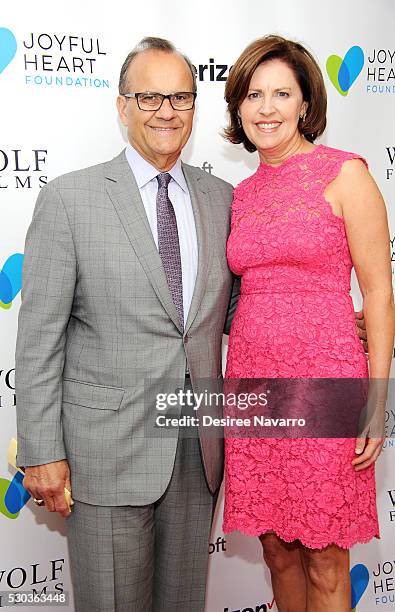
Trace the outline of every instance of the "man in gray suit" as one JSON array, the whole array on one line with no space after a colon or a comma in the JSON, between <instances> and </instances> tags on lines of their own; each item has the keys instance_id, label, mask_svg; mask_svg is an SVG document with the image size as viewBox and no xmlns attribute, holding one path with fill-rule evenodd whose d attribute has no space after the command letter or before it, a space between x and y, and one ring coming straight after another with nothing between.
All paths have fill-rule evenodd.
<instances>
[{"instance_id":1,"label":"man in gray suit","mask_svg":"<svg viewBox=\"0 0 395 612\"><path fill-rule=\"evenodd\" d=\"M121 71L117 105L121 121L127 128L129 144L114 160L57 178L41 190L27 236L16 359L18 442L18 465L27 467L24 486L51 511L69 516L63 488L71 489L75 504L68 520L70 558L77 611L202 612L204 604L208 544L214 496L222 478L222 445L219 439L154 434L146 427L155 411L153 399L159 378L161 392L195 388L197 379L221 376L221 342L233 280L227 266L225 253L232 185L181 162L179 158L192 130L197 81L192 64L167 41L150 38L144 39L126 59Z\"/></svg>"}]
</instances>

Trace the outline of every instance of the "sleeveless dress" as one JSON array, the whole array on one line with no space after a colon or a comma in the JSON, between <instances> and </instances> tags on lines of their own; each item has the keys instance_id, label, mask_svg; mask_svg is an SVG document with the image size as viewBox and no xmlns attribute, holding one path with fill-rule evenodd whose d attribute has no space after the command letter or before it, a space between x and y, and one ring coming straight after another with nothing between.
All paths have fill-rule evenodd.
<instances>
[{"instance_id":1,"label":"sleeveless dress","mask_svg":"<svg viewBox=\"0 0 395 612\"><path fill-rule=\"evenodd\" d=\"M325 188L338 176L344 161L360 157L354 154L320 145L310 152L293 155L276 168L261 163L255 174L240 183L235 190L232 208L231 232L227 244L228 263L233 272L242 277L240 297L229 337L226 378L368 378L367 359L356 332L353 303L349 293L352 263L342 218L335 215L324 195ZM252 536L273 532L286 542L297 540L309 548L320 549L332 543L346 549L379 535L376 501L374 466L356 473L350 461L354 458L355 438L333 438L235 438L225 439L225 501L223 529L225 533L237 530Z\"/></svg>"}]
</instances>

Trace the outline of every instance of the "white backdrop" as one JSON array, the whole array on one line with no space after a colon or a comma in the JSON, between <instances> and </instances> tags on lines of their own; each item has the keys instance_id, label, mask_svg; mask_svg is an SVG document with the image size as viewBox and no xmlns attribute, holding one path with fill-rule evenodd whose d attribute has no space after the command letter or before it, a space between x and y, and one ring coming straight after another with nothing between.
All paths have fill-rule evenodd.
<instances>
[{"instance_id":1,"label":"white backdrop","mask_svg":"<svg viewBox=\"0 0 395 612\"><path fill-rule=\"evenodd\" d=\"M358 152L367 157L371 170L387 202L390 221L394 229L393 188L395 181L395 126L393 118L395 95L395 46L393 32L395 6L392 0L328 0L318 3L313 0L284 0L280 3L251 0L243 4L235 0L163 3L159 0L129 4L116 0L109 3L70 0L64 5L45 0L35 4L25 0L2 6L0 26L0 176L1 230L0 263L4 273L0 280L1 300L6 302L7 276L16 295L10 307L0 307L0 351L0 591L55 590L71 591L64 523L28 502L17 515L12 504L13 471L7 464L8 440L15 435L15 412L13 386L14 350L19 302L18 273L10 271L9 256L23 252L25 235L40 185L62 173L111 158L125 145L125 134L118 121L115 106L119 69L128 51L146 34L169 38L192 59L199 72L197 111L193 136L184 153L184 160L236 184L255 170L257 157L224 142L219 133L225 122L224 79L237 56L252 39L272 32L299 39L313 51L324 72L329 98L328 127L322 141L331 146ZM276 609L257 540L236 534L224 538L221 529L221 506L220 502L210 545L210 570L206 612L252 612ZM353 579L359 612L395 609L395 565L394 556L395 504L394 439L388 439L378 467L378 501L382 538L352 550ZM353 45L363 49L363 66L350 66L354 80L346 96L337 91L326 70L327 57L335 54L342 58ZM355 290L356 306L360 298Z\"/></svg>"}]
</instances>

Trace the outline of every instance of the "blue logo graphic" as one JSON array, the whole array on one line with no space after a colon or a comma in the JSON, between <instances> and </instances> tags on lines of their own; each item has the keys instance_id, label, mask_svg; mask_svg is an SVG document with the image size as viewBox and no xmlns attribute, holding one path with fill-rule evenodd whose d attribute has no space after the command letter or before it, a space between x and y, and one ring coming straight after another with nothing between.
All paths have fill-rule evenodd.
<instances>
[{"instance_id":1,"label":"blue logo graphic","mask_svg":"<svg viewBox=\"0 0 395 612\"><path fill-rule=\"evenodd\" d=\"M341 95L346 96L349 90L361 72L364 64L364 54L362 48L358 46L352 46L347 52L343 59L337 55L332 55L327 58L326 66L328 75L332 83Z\"/></svg>"},{"instance_id":2,"label":"blue logo graphic","mask_svg":"<svg viewBox=\"0 0 395 612\"><path fill-rule=\"evenodd\" d=\"M351 569L350 574L351 581L352 599L352 612L356 612L356 607L363 595L368 585L369 581L369 572L366 566L362 564L357 564Z\"/></svg>"},{"instance_id":3,"label":"blue logo graphic","mask_svg":"<svg viewBox=\"0 0 395 612\"><path fill-rule=\"evenodd\" d=\"M12 480L0 478L0 513L4 515L6 518L15 519L19 516L20 511L28 501L30 498L30 494L23 486L24 475L21 469L16 467L17 440L11 438L8 450L8 463L17 470L17 471Z\"/></svg>"},{"instance_id":4,"label":"blue logo graphic","mask_svg":"<svg viewBox=\"0 0 395 612\"><path fill-rule=\"evenodd\" d=\"M16 39L14 35L9 29L5 28L0 28L0 74L8 66L13 59L16 53L17 48L17 44Z\"/></svg>"},{"instance_id":5,"label":"blue logo graphic","mask_svg":"<svg viewBox=\"0 0 395 612\"><path fill-rule=\"evenodd\" d=\"M21 472L18 471L11 481L0 477L0 513L4 515L6 518L15 519L19 516L20 511L28 501L30 498L29 492L24 488L22 483L24 476Z\"/></svg>"},{"instance_id":6,"label":"blue logo graphic","mask_svg":"<svg viewBox=\"0 0 395 612\"><path fill-rule=\"evenodd\" d=\"M23 254L19 253L15 253L7 259L0 273L0 307L4 309L9 309L12 304L12 300L14 299L21 289L22 283Z\"/></svg>"}]
</instances>

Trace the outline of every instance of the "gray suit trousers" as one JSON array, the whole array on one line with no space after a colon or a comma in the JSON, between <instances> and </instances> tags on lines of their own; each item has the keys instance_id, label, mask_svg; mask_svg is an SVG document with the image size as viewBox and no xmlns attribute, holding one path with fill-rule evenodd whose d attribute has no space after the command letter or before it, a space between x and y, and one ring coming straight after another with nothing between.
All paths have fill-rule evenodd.
<instances>
[{"instance_id":1,"label":"gray suit trousers","mask_svg":"<svg viewBox=\"0 0 395 612\"><path fill-rule=\"evenodd\" d=\"M205 480L198 438L179 438L173 474L165 494L154 504L143 506L104 507L91 505L76 501L72 514L68 520L68 539L76 612L186 612L203 612L204 606L208 559L208 548L214 500Z\"/></svg>"}]
</instances>

